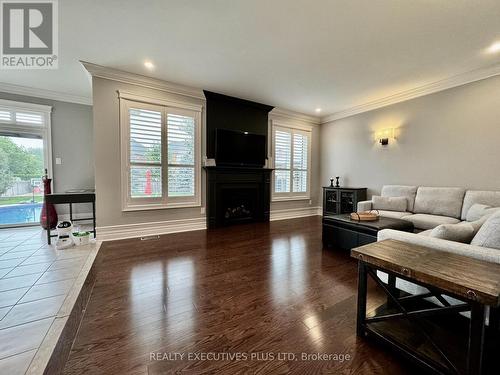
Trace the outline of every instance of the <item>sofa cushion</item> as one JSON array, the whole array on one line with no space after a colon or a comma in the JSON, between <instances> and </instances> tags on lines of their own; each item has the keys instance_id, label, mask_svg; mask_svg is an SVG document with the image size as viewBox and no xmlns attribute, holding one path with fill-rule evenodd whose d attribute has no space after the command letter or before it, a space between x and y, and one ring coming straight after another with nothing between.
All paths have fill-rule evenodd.
<instances>
[{"instance_id":1,"label":"sofa cushion","mask_svg":"<svg viewBox=\"0 0 500 375\"><path fill-rule=\"evenodd\" d=\"M442 224L434 228L431 232L430 237L438 238L446 240L464 243L470 243L476 232L474 227L472 224L465 222L455 224Z\"/></svg>"},{"instance_id":2,"label":"sofa cushion","mask_svg":"<svg viewBox=\"0 0 500 375\"><path fill-rule=\"evenodd\" d=\"M379 241L390 239L404 242L412 244L431 248L436 250L445 252L444 255L448 252L466 256L473 258L500 264L500 253L497 249L475 246L472 244L466 244L435 238L428 236L395 230L389 229L385 229L378 232L377 237Z\"/></svg>"},{"instance_id":3,"label":"sofa cushion","mask_svg":"<svg viewBox=\"0 0 500 375\"><path fill-rule=\"evenodd\" d=\"M456 218L460 218L465 190L461 188L433 187L418 187L417 194L415 200L414 212L420 214L425 214L445 216Z\"/></svg>"},{"instance_id":4,"label":"sofa cushion","mask_svg":"<svg viewBox=\"0 0 500 375\"><path fill-rule=\"evenodd\" d=\"M472 245L491 248L496 249L500 249L500 212L497 212L489 217L486 221L481 227L471 242Z\"/></svg>"},{"instance_id":5,"label":"sofa cushion","mask_svg":"<svg viewBox=\"0 0 500 375\"><path fill-rule=\"evenodd\" d=\"M378 210L394 211L401 212L405 212L407 208L407 201L406 197L390 197L372 196L372 201L373 209Z\"/></svg>"},{"instance_id":6,"label":"sofa cushion","mask_svg":"<svg viewBox=\"0 0 500 375\"><path fill-rule=\"evenodd\" d=\"M500 207L500 191L488 191L468 190L465 194L462 210L461 219L465 220L468 212L471 207L475 204L481 204L488 205L492 207Z\"/></svg>"},{"instance_id":7,"label":"sofa cushion","mask_svg":"<svg viewBox=\"0 0 500 375\"><path fill-rule=\"evenodd\" d=\"M500 207L492 207L488 205L481 204L475 203L470 208L467 213L466 217L466 221L471 222L476 221L487 215L493 214L494 213L498 211L500 211Z\"/></svg>"},{"instance_id":8,"label":"sofa cushion","mask_svg":"<svg viewBox=\"0 0 500 375\"><path fill-rule=\"evenodd\" d=\"M381 210L377 210L380 216L390 218L400 219L404 217L406 217L412 215L412 213L410 212L403 212L391 211Z\"/></svg>"},{"instance_id":9,"label":"sofa cushion","mask_svg":"<svg viewBox=\"0 0 500 375\"><path fill-rule=\"evenodd\" d=\"M405 216L401 219L407 220L413 223L416 229L426 230L428 229L432 229L442 224L455 224L461 222L457 219L445 216L432 215L426 214L415 214L413 215Z\"/></svg>"},{"instance_id":10,"label":"sofa cushion","mask_svg":"<svg viewBox=\"0 0 500 375\"><path fill-rule=\"evenodd\" d=\"M407 198L407 211L413 211L415 198L417 191L417 186L390 185L386 185L382 187L381 196L386 197L403 197Z\"/></svg>"}]
</instances>

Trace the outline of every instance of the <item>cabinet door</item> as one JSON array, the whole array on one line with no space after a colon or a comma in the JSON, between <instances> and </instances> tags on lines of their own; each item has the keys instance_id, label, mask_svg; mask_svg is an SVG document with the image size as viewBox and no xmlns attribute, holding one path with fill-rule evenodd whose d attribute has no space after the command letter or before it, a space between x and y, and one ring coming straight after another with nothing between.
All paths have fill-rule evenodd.
<instances>
[{"instance_id":1,"label":"cabinet door","mask_svg":"<svg viewBox=\"0 0 500 375\"><path fill-rule=\"evenodd\" d=\"M325 190L325 204L324 209L325 213L330 214L337 214L338 212L338 191L336 190Z\"/></svg>"},{"instance_id":2,"label":"cabinet door","mask_svg":"<svg viewBox=\"0 0 500 375\"><path fill-rule=\"evenodd\" d=\"M343 228L333 226L325 225L323 227L323 240L324 244L332 246L334 249L345 250L349 250L353 248L358 246L358 235L356 232Z\"/></svg>"},{"instance_id":3,"label":"cabinet door","mask_svg":"<svg viewBox=\"0 0 500 375\"><path fill-rule=\"evenodd\" d=\"M356 211L354 205L354 192L345 191L341 191L340 194L341 210L340 214L348 214Z\"/></svg>"},{"instance_id":4,"label":"cabinet door","mask_svg":"<svg viewBox=\"0 0 500 375\"><path fill-rule=\"evenodd\" d=\"M368 234L360 233L358 235L358 246L361 246L376 242L377 240L377 238Z\"/></svg>"}]
</instances>

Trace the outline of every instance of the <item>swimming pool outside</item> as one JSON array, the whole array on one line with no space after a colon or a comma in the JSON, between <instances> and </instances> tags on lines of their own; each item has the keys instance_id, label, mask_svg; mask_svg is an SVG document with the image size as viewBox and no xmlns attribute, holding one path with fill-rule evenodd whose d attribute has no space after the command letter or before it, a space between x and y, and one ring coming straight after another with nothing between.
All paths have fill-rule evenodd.
<instances>
[{"instance_id":1,"label":"swimming pool outside","mask_svg":"<svg viewBox=\"0 0 500 375\"><path fill-rule=\"evenodd\" d=\"M15 224L31 223L35 223L39 222L42 203L25 203L21 204L6 205L0 206L0 225Z\"/></svg>"}]
</instances>

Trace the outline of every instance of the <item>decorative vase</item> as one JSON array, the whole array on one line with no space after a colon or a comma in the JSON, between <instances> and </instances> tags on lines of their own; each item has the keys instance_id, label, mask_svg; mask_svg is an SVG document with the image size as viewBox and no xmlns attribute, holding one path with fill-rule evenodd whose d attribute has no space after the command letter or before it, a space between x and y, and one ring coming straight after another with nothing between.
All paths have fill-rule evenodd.
<instances>
[{"instance_id":1,"label":"decorative vase","mask_svg":"<svg viewBox=\"0 0 500 375\"><path fill-rule=\"evenodd\" d=\"M47 194L51 194L51 183L52 179L49 179L47 175L47 170L45 170L45 176L41 177L44 185L44 199L40 215L40 223L43 229L47 229L48 227L52 229L56 228L58 220L57 213L53 204L47 204L45 197Z\"/></svg>"}]
</instances>

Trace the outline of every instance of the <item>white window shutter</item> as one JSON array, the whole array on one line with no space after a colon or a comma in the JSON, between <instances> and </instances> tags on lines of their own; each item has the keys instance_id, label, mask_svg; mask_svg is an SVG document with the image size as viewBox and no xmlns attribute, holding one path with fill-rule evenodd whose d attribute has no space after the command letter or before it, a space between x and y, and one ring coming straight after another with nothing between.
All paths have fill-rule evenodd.
<instances>
[{"instance_id":1,"label":"white window shutter","mask_svg":"<svg viewBox=\"0 0 500 375\"><path fill-rule=\"evenodd\" d=\"M16 123L20 124L39 125L41 125L40 126L44 124L44 118L43 114L39 113L21 112L17 112L15 113Z\"/></svg>"},{"instance_id":2,"label":"white window shutter","mask_svg":"<svg viewBox=\"0 0 500 375\"><path fill-rule=\"evenodd\" d=\"M290 169L291 165L291 133L275 130L275 169Z\"/></svg>"},{"instance_id":3,"label":"white window shutter","mask_svg":"<svg viewBox=\"0 0 500 375\"><path fill-rule=\"evenodd\" d=\"M292 154L292 133L279 130L275 130L274 137L274 153L275 171L274 175L275 179L275 193L285 193L290 192L291 186L291 177L290 173Z\"/></svg>"},{"instance_id":4,"label":"white window shutter","mask_svg":"<svg viewBox=\"0 0 500 375\"><path fill-rule=\"evenodd\" d=\"M137 109L131 108L129 114L130 112L130 162L136 162L161 163L161 112L142 109Z\"/></svg>"},{"instance_id":5,"label":"white window shutter","mask_svg":"<svg viewBox=\"0 0 500 375\"><path fill-rule=\"evenodd\" d=\"M273 126L274 171L273 188L273 200L307 199L310 195L309 188L310 172L309 168L310 162L310 150L311 144L310 131L295 128L284 125Z\"/></svg>"},{"instance_id":6,"label":"white window shutter","mask_svg":"<svg viewBox=\"0 0 500 375\"><path fill-rule=\"evenodd\" d=\"M3 122L12 122L12 115L11 111L0 109L0 121Z\"/></svg>"},{"instance_id":7,"label":"white window shutter","mask_svg":"<svg viewBox=\"0 0 500 375\"><path fill-rule=\"evenodd\" d=\"M307 192L307 180L308 158L308 138L305 134L295 133L293 136L293 180L293 192L304 193L302 192Z\"/></svg>"},{"instance_id":8,"label":"white window shutter","mask_svg":"<svg viewBox=\"0 0 500 375\"><path fill-rule=\"evenodd\" d=\"M168 167L168 197L186 197L195 195L195 126L195 117L168 113L167 116L167 129Z\"/></svg>"},{"instance_id":9,"label":"white window shutter","mask_svg":"<svg viewBox=\"0 0 500 375\"><path fill-rule=\"evenodd\" d=\"M130 126L129 131L130 136L129 139L130 185L130 194L131 198L157 198L162 196L162 183L161 160L162 149L161 145L162 135L161 129L162 115L160 111L149 110L136 108L129 109L129 122Z\"/></svg>"}]
</instances>

